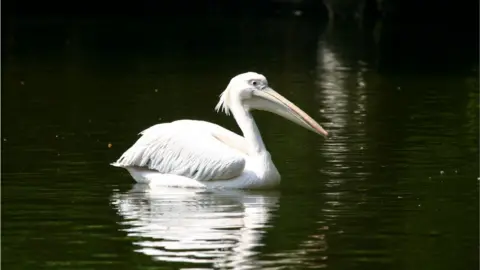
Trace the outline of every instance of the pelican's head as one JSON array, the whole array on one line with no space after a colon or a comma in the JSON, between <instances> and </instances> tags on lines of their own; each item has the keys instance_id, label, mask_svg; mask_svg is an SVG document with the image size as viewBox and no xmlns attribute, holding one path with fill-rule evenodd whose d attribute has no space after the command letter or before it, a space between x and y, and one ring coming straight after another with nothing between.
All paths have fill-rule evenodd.
<instances>
[{"instance_id":1,"label":"pelican's head","mask_svg":"<svg viewBox=\"0 0 480 270\"><path fill-rule=\"evenodd\" d=\"M314 120L302 110L275 91L268 85L268 81L263 75L253 72L247 72L238 75L232 78L225 91L220 95L220 99L215 108L218 112L221 108L228 115L231 109L235 106L241 106L246 110L250 110L254 109L268 111L279 115L303 127L323 136L327 137L328 133Z\"/></svg>"}]
</instances>

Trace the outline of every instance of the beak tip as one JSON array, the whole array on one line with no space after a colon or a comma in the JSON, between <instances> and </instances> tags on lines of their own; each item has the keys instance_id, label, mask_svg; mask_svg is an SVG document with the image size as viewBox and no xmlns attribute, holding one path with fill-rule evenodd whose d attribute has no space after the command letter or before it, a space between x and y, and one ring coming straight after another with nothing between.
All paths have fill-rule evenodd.
<instances>
[{"instance_id":1,"label":"beak tip","mask_svg":"<svg viewBox=\"0 0 480 270\"><path fill-rule=\"evenodd\" d=\"M328 131L327 131L322 128L321 127L318 131L317 129L317 134L318 134L325 138L329 138L330 135Z\"/></svg>"}]
</instances>

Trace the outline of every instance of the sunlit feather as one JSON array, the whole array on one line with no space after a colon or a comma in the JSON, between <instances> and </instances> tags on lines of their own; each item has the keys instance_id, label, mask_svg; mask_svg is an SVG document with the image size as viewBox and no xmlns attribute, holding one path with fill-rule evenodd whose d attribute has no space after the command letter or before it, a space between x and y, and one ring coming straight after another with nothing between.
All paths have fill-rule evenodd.
<instances>
[{"instance_id":1,"label":"sunlit feather","mask_svg":"<svg viewBox=\"0 0 480 270\"><path fill-rule=\"evenodd\" d=\"M177 122L159 124L151 127L141 132L141 136L134 145L129 148L118 160L114 165L124 167L143 167L166 174L172 174L179 175L202 181L221 179L228 179L240 175L245 167L245 158L243 154L237 150L228 146L217 139L214 135L214 131L208 123L202 121L188 120L175 121Z\"/></svg>"}]
</instances>

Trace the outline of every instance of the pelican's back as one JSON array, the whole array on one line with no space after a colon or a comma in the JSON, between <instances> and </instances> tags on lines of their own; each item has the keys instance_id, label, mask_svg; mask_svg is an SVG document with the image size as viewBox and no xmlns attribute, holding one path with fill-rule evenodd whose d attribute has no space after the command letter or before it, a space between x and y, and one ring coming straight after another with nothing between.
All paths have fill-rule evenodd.
<instances>
[{"instance_id":1,"label":"pelican's back","mask_svg":"<svg viewBox=\"0 0 480 270\"><path fill-rule=\"evenodd\" d=\"M230 141L242 145L244 139L236 134L211 123L193 120L182 120L169 123L157 124L140 133L141 137L112 165L123 167L139 167L157 171L163 174L173 174L188 177L199 181L222 180L229 179L240 175L245 167L245 154L237 147L233 147L224 141Z\"/></svg>"}]
</instances>

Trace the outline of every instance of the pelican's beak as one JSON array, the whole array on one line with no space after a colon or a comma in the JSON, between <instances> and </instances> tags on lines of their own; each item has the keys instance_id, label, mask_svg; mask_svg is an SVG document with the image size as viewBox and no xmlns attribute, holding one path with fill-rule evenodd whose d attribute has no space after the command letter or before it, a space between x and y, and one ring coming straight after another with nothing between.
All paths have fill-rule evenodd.
<instances>
[{"instance_id":1,"label":"pelican's beak","mask_svg":"<svg viewBox=\"0 0 480 270\"><path fill-rule=\"evenodd\" d=\"M301 126L325 137L328 137L328 132L324 130L321 126L306 113L291 102L272 89L267 87L262 90L254 90L253 95L251 99L246 100L246 105L253 109L268 111L279 115Z\"/></svg>"}]
</instances>

